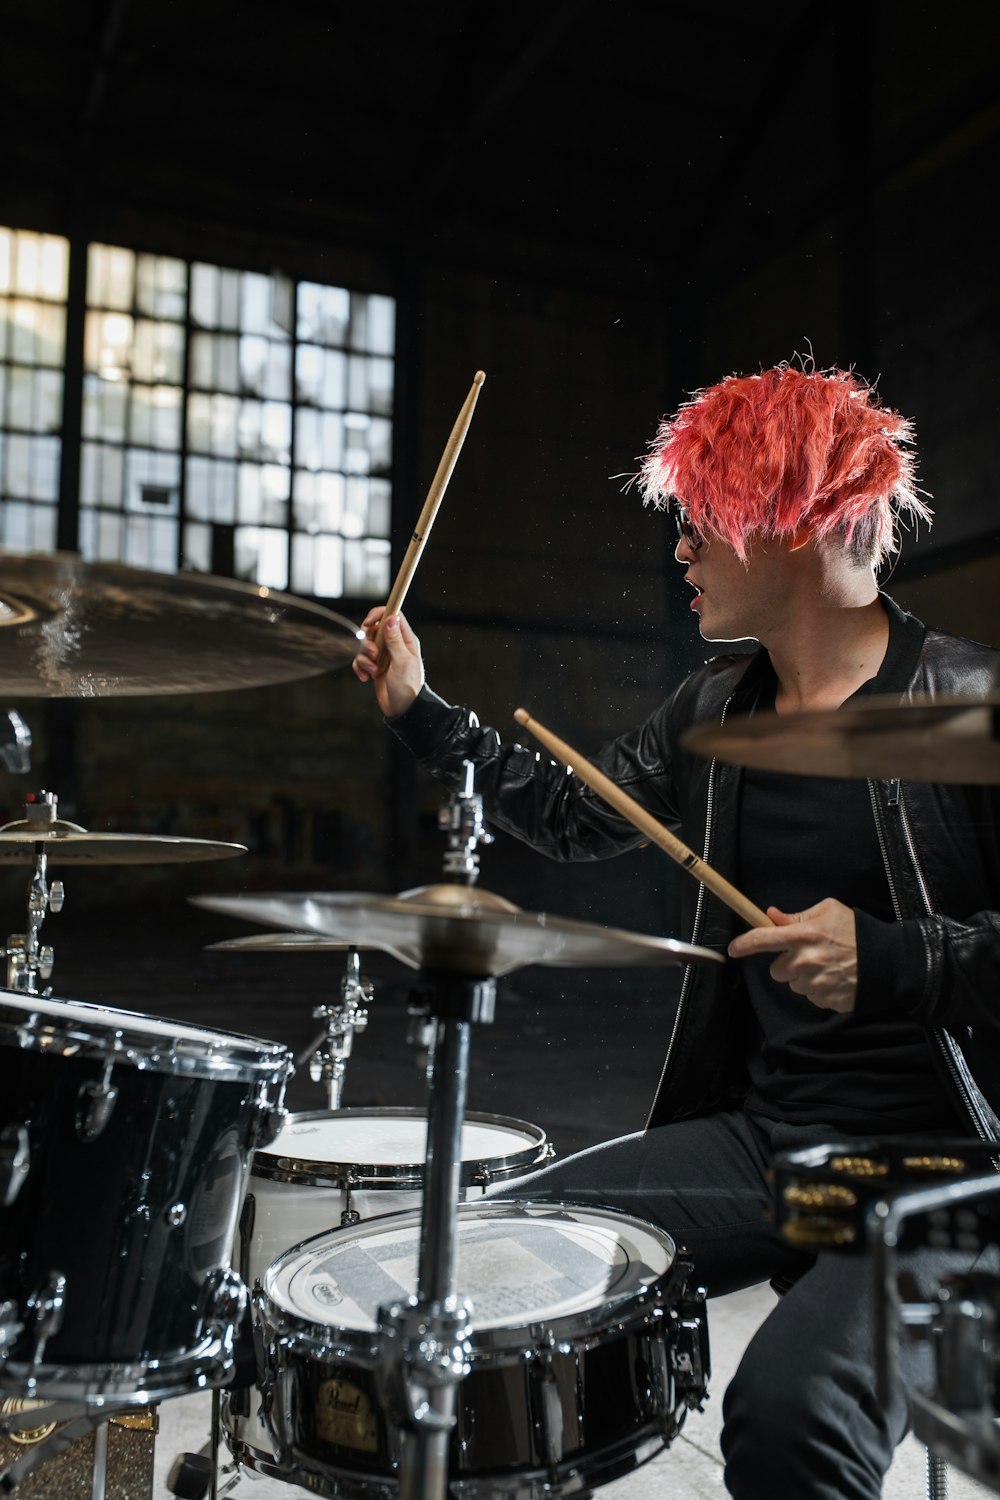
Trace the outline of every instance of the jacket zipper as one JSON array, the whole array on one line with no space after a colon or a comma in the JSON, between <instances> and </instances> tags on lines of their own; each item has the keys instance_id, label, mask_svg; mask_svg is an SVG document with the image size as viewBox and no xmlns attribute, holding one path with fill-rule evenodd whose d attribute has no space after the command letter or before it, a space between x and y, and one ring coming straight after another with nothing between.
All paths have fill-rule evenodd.
<instances>
[{"instance_id":1,"label":"jacket zipper","mask_svg":"<svg viewBox=\"0 0 1000 1500\"><path fill-rule=\"evenodd\" d=\"M689 963L685 968L677 1009L661 1074L661 1085L667 1073L686 1006L693 977L694 965ZM704 863L708 863L710 848L717 761L715 757L710 763L706 801L706 825L702 857ZM700 883L690 942L698 944L703 917L706 886ZM723 704L720 720L720 727L724 724L733 694Z\"/></svg>"},{"instance_id":2,"label":"jacket zipper","mask_svg":"<svg viewBox=\"0 0 1000 1500\"><path fill-rule=\"evenodd\" d=\"M941 1028L933 1027L932 1034L956 1089L981 1140L993 1140L993 1133L964 1077L954 1054L956 1046ZM918 885L925 913L930 916L935 915L924 874L919 859L900 784L895 780L892 784L892 803L898 806L903 839ZM869 778L868 783L878 841L888 882L893 907L897 921L902 919L902 914L891 869L880 817L875 782Z\"/></svg>"}]
</instances>

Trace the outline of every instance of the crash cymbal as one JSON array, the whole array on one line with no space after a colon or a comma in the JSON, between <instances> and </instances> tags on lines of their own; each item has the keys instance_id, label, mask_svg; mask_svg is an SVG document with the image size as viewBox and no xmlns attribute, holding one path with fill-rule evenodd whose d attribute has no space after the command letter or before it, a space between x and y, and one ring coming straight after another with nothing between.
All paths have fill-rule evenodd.
<instances>
[{"instance_id":1,"label":"crash cymbal","mask_svg":"<svg viewBox=\"0 0 1000 1500\"><path fill-rule=\"evenodd\" d=\"M885 778L919 782L1000 785L1000 695L993 694L979 698L915 699L901 705L897 698L873 697L860 706L816 713L777 714L763 713L729 719L725 724L701 724L683 734L682 744L694 753L744 766L785 773L844 778Z\"/></svg>"},{"instance_id":2,"label":"crash cymbal","mask_svg":"<svg viewBox=\"0 0 1000 1500\"><path fill-rule=\"evenodd\" d=\"M206 946L206 951L263 952L267 951L286 952L347 952L356 951L356 945L352 942L305 932L272 932L221 941Z\"/></svg>"},{"instance_id":3,"label":"crash cymbal","mask_svg":"<svg viewBox=\"0 0 1000 1500\"><path fill-rule=\"evenodd\" d=\"M421 887L395 898L365 893L282 893L246 896L200 896L191 898L198 906L275 926L317 932L343 939L356 947L389 952L413 968L436 969L472 977L497 977L532 964L563 966L631 966L723 961L718 954L683 942L524 911L504 899L474 887L455 885Z\"/></svg>"},{"instance_id":4,"label":"crash cymbal","mask_svg":"<svg viewBox=\"0 0 1000 1500\"><path fill-rule=\"evenodd\" d=\"M312 602L261 587L194 573L164 574L111 563L89 563L74 554L14 554L0 551L0 685L10 697L90 697L185 693L264 685L310 676L347 663L357 648L357 628L343 617Z\"/></svg>"},{"instance_id":5,"label":"crash cymbal","mask_svg":"<svg viewBox=\"0 0 1000 1500\"><path fill-rule=\"evenodd\" d=\"M91 832L72 822L57 819L43 824L35 821L21 820L0 826L0 864L31 864L40 845L51 863L141 865L220 859L246 853L246 847L240 844L170 836Z\"/></svg>"}]
</instances>

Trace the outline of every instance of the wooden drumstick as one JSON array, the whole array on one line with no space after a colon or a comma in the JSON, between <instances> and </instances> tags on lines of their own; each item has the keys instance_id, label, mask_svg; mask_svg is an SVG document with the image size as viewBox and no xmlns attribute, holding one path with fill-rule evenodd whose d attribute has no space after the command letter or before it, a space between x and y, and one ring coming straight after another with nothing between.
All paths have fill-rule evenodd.
<instances>
[{"instance_id":1,"label":"wooden drumstick","mask_svg":"<svg viewBox=\"0 0 1000 1500\"><path fill-rule=\"evenodd\" d=\"M376 646L381 650L384 620L401 609L422 551L469 429L479 394L486 377L485 372L479 369L474 376L470 390L456 420L430 487L410 542L393 585L374 638Z\"/></svg>"},{"instance_id":2,"label":"wooden drumstick","mask_svg":"<svg viewBox=\"0 0 1000 1500\"><path fill-rule=\"evenodd\" d=\"M702 883L752 927L768 927L775 925L766 914L720 874L698 856L618 785L531 716L526 710L519 708L514 713L515 720L530 731L556 758L568 766L583 782L673 859L687 872Z\"/></svg>"}]
</instances>

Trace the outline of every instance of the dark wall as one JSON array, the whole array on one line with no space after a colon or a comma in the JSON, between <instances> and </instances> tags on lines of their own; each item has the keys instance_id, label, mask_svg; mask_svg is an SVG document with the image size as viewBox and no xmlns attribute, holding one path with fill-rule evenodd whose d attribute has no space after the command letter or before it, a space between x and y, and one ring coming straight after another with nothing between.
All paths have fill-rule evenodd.
<instances>
[{"instance_id":1,"label":"dark wall","mask_svg":"<svg viewBox=\"0 0 1000 1500\"><path fill-rule=\"evenodd\" d=\"M704 654L672 556L670 525L625 485L659 418L700 384L812 349L818 365L855 363L917 427L923 485L933 494L940 542L906 551L894 584L901 600L928 603L937 622L1000 643L994 551L1000 538L991 466L997 401L997 236L986 189L997 166L997 111L983 108L966 128L949 127L890 161L871 143L811 186L811 212L781 221L734 190L720 214L711 254L666 277L650 244L645 206L621 217L621 257L641 245L645 268L616 282L611 259L518 229L516 250L469 237L463 252L426 221L411 233L363 225L328 193L324 220L295 231L289 216L234 189L194 209L169 173L153 179L164 200L79 177L0 186L0 222L82 234L136 246L394 291L401 300L394 548L399 560L453 420L478 367L488 373L474 422L406 606L423 642L432 683L449 700L469 703L506 734L519 703L586 753L648 711ZM270 689L191 698L19 704L38 736L34 782L61 793L65 812L92 827L242 840L252 852L240 862L66 876L78 907L127 907L171 930L192 890L324 886L395 891L437 877L443 841L433 825L438 791L392 748L370 696L345 672ZM667 931L676 876L663 857L646 851L614 868L555 869L505 838L483 855L484 883L529 907ZM763 158L789 149L775 120L753 145ZM672 251L693 230L680 213L669 229ZM6 779L1 799L15 815L22 788ZM740 224L739 251L727 252L727 215ZM20 876L7 872L11 904L20 900ZM908 98L902 89L889 110L905 116ZM954 548L973 547L974 567Z\"/></svg>"}]
</instances>

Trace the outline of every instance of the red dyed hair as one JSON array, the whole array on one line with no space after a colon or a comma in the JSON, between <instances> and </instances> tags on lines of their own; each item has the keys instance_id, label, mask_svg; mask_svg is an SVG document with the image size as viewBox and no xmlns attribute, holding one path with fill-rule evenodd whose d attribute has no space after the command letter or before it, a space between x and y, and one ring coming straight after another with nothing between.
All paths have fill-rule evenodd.
<instances>
[{"instance_id":1,"label":"red dyed hair","mask_svg":"<svg viewBox=\"0 0 1000 1500\"><path fill-rule=\"evenodd\" d=\"M722 538L745 562L753 539L778 539L802 530L819 537L838 530L856 558L877 563L896 548L895 518L900 512L930 522L931 512L915 491L911 423L880 404L873 388L851 372L832 369L816 373L784 364L750 377L733 376L699 392L673 417L662 420L637 477L645 500L665 508L673 498L684 505L696 530Z\"/></svg>"}]
</instances>

